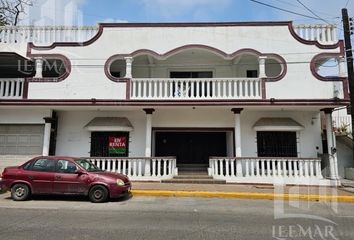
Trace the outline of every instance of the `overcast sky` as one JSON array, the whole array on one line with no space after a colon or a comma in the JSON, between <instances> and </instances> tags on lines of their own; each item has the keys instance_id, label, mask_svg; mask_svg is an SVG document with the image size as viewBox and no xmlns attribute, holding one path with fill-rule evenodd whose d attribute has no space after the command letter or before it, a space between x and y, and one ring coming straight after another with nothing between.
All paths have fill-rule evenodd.
<instances>
[{"instance_id":1,"label":"overcast sky","mask_svg":"<svg viewBox=\"0 0 354 240\"><path fill-rule=\"evenodd\" d=\"M292 20L305 23L312 22L324 22L320 20L316 20L284 12L261 5L248 0L34 0L35 4L24 18L23 24L31 23L38 25L93 25L99 22L188 22L211 21L269 21ZM347 5L350 14L354 15L354 0L301 0L302 3L312 10L320 17L329 22L340 23L341 8ZM315 17L314 15L307 10L296 0L258 0L258 1L294 12Z\"/></svg>"}]
</instances>

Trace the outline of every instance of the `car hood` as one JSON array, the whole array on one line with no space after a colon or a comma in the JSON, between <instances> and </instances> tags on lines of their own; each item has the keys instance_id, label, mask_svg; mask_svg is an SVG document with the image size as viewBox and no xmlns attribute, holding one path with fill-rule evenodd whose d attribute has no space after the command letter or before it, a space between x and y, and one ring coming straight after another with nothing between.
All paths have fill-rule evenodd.
<instances>
[{"instance_id":1,"label":"car hood","mask_svg":"<svg viewBox=\"0 0 354 240\"><path fill-rule=\"evenodd\" d=\"M125 182L129 182L129 181L128 177L122 174L110 172L96 172L98 173L94 173L99 177L109 178L116 179L120 179L124 181Z\"/></svg>"}]
</instances>

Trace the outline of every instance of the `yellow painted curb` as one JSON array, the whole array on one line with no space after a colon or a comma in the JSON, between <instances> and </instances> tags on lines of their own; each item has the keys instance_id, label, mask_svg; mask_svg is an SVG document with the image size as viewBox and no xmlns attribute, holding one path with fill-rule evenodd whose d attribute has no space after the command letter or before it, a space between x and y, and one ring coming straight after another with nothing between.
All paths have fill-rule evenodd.
<instances>
[{"instance_id":1,"label":"yellow painted curb","mask_svg":"<svg viewBox=\"0 0 354 240\"><path fill-rule=\"evenodd\" d=\"M191 197L224 198L232 198L255 199L259 199L282 200L295 200L318 201L324 201L347 202L354 202L354 196L327 195L317 195L295 194L282 194L266 193L244 192L213 192L191 191L180 191L158 190L131 190L132 196L149 196L172 197Z\"/></svg>"}]
</instances>

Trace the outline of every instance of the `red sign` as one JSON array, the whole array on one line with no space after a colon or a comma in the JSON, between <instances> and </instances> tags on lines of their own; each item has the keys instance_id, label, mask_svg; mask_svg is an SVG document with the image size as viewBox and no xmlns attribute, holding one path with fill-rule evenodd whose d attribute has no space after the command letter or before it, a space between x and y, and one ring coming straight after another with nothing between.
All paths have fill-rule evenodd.
<instances>
[{"instance_id":1,"label":"red sign","mask_svg":"<svg viewBox=\"0 0 354 240\"><path fill-rule=\"evenodd\" d=\"M125 154L127 150L127 137L109 137L109 143L108 150L109 148L109 153L114 154Z\"/></svg>"}]
</instances>

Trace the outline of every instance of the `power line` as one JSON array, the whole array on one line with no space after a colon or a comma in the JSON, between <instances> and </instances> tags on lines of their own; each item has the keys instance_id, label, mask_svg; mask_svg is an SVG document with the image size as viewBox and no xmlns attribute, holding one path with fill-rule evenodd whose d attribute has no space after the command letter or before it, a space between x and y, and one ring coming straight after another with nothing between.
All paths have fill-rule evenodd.
<instances>
[{"instance_id":1,"label":"power line","mask_svg":"<svg viewBox=\"0 0 354 240\"><path fill-rule=\"evenodd\" d=\"M309 8L299 0L296 1L300 4L311 13L316 17L320 19L325 22L325 23L330 24L329 22L321 17Z\"/></svg>"},{"instance_id":2,"label":"power line","mask_svg":"<svg viewBox=\"0 0 354 240\"><path fill-rule=\"evenodd\" d=\"M275 1L285 4L295 7L299 9L303 9L301 7L293 3L288 2L284 0L272 0ZM333 19L340 18L339 16L335 16L325 12L319 11L315 11L315 12L323 14L333 18Z\"/></svg>"},{"instance_id":3,"label":"power line","mask_svg":"<svg viewBox=\"0 0 354 240\"><path fill-rule=\"evenodd\" d=\"M349 4L350 0L347 0L346 4L344 8L347 8L348 4Z\"/></svg>"},{"instance_id":4,"label":"power line","mask_svg":"<svg viewBox=\"0 0 354 240\"><path fill-rule=\"evenodd\" d=\"M282 8L277 7L273 5L265 3L255 0L249 0L249 1L262 5L275 9L289 13L296 15L297 15L308 18L317 20L321 20L323 19L313 17L311 16L299 13L289 10Z\"/></svg>"}]
</instances>

